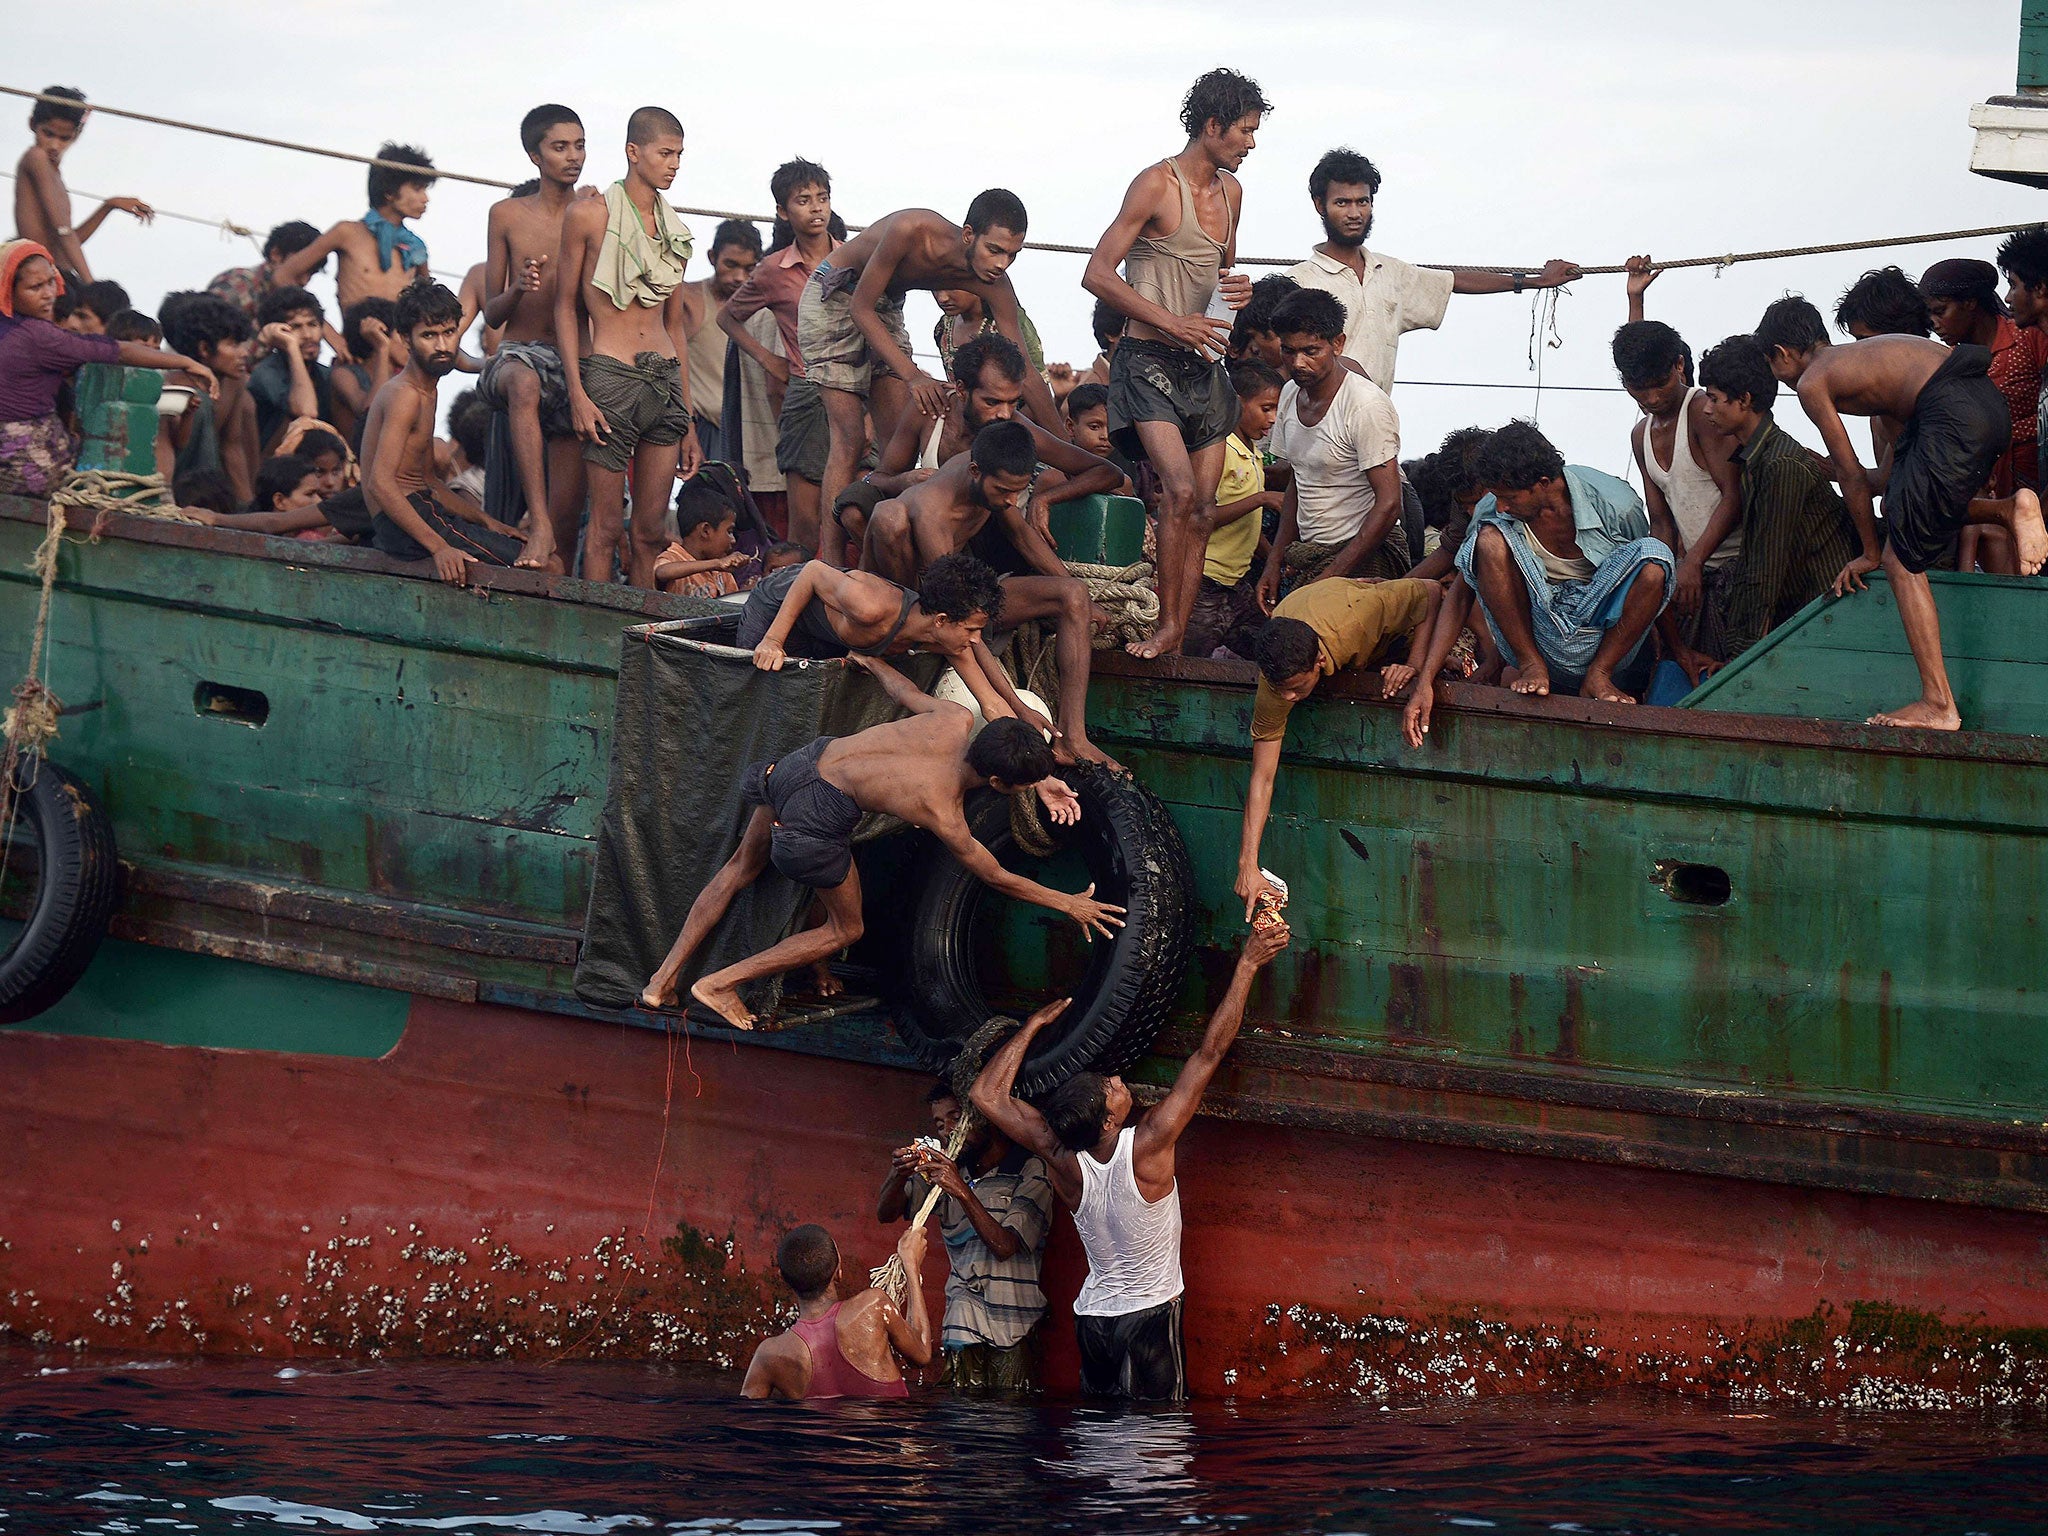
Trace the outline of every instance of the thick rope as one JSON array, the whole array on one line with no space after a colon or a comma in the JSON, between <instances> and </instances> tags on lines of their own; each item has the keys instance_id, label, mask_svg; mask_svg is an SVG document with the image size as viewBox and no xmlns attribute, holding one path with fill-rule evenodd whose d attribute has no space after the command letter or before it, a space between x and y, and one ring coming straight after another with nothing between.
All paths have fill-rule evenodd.
<instances>
[{"instance_id":1,"label":"thick rope","mask_svg":"<svg viewBox=\"0 0 2048 1536\"><path fill-rule=\"evenodd\" d=\"M1725 268L1742 263L1990 237L2032 228L2039 220L2018 224L1794 246L1766 250L1697 257L1654 263L1654 271L1708 266ZM154 125L388 169L417 172L415 165L88 102L87 110ZM1522 266L1422 263L1435 269L1526 276L1540 271L1543 263ZM696 217L771 222L774 215L675 205L678 212ZM434 178L508 190L517 182L436 169ZM1 84L0 93L75 108L79 105L74 99ZM1024 248L1052 253L1092 256L1093 246L1028 240ZM1301 257L1238 257L1238 266L1292 267ZM1627 272L1626 263L1580 267L1581 275L1617 275ZM866 226L848 225L855 232Z\"/></svg>"}]
</instances>

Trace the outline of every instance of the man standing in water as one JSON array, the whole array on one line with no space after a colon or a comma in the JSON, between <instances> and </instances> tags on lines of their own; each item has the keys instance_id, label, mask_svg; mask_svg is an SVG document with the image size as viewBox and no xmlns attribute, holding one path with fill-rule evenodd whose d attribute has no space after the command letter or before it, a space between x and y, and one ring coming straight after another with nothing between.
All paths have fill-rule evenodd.
<instances>
[{"instance_id":1,"label":"man standing in water","mask_svg":"<svg viewBox=\"0 0 2048 1536\"><path fill-rule=\"evenodd\" d=\"M1159 479L1157 588L1162 609L1152 636L1127 648L1142 658L1178 654L1197 594L1227 438L1237 423L1237 403L1222 362L1232 326L1211 311L1218 291L1233 310L1249 300L1251 284L1242 274L1222 274L1233 264L1242 193L1233 173L1252 150L1262 115L1271 108L1255 81L1220 68L1195 81L1180 109L1188 143L1178 154L1148 167L1130 185L1119 213L1090 256L1082 286L1124 316L1123 339L1110 358L1109 423L1113 445L1130 457L1148 457Z\"/></svg>"},{"instance_id":2,"label":"man standing in water","mask_svg":"<svg viewBox=\"0 0 2048 1536\"><path fill-rule=\"evenodd\" d=\"M652 588L654 563L666 545L664 510L676 472L692 476L702 463L681 356L688 341L680 289L693 244L689 231L662 195L676 178L684 143L682 124L667 110L649 105L631 114L626 143L627 173L599 199L575 200L564 217L555 309L555 343L564 361L575 355L580 363L567 377L571 419L584 448L590 496L590 522L581 573L585 579L609 583L623 523L627 472L632 473L634 515L627 578L635 587Z\"/></svg>"},{"instance_id":3,"label":"man standing in water","mask_svg":"<svg viewBox=\"0 0 2048 1536\"><path fill-rule=\"evenodd\" d=\"M908 1396L898 1356L916 1366L928 1364L933 1354L932 1332L920 1277L927 1236L921 1227L907 1228L896 1247L906 1275L904 1312L879 1288L867 1287L842 1297L841 1256L831 1236L819 1225L807 1224L791 1230L777 1247L777 1268L798 1299L798 1319L791 1328L762 1342L752 1356L741 1390L742 1398L792 1401L849 1397L894 1398Z\"/></svg>"},{"instance_id":4,"label":"man standing in water","mask_svg":"<svg viewBox=\"0 0 2048 1536\"><path fill-rule=\"evenodd\" d=\"M1034 1013L984 1068L970 1094L973 1107L1012 1142L1042 1159L1058 1196L1070 1207L1088 1258L1089 1274L1074 1305L1083 1392L1142 1400L1178 1401L1186 1396L1180 1194L1176 1174L1176 1145L1238 1033L1254 977L1289 943L1289 930L1276 915L1253 924L1227 990L1164 1100L1132 1121L1132 1096L1120 1077L1079 1072L1035 1107L1011 1096L1014 1081L1035 1036L1064 1012L1071 1001L1063 998Z\"/></svg>"}]
</instances>

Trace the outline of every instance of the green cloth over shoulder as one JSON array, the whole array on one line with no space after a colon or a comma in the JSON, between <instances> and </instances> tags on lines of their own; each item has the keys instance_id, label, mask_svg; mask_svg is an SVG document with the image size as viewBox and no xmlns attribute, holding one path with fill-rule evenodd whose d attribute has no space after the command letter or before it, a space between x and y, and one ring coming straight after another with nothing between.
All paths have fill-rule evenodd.
<instances>
[{"instance_id":1,"label":"green cloth over shoulder","mask_svg":"<svg viewBox=\"0 0 2048 1536\"><path fill-rule=\"evenodd\" d=\"M591 281L622 311L636 303L649 308L661 306L681 283L694 246L691 231L658 193L654 204L655 235L650 236L621 179L606 190L607 221L605 233Z\"/></svg>"}]
</instances>

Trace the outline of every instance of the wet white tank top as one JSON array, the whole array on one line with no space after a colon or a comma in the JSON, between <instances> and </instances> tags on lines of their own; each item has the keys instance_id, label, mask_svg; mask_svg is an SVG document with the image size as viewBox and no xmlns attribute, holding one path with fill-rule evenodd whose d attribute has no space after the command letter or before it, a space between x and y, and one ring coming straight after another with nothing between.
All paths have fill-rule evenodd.
<instances>
[{"instance_id":1,"label":"wet white tank top","mask_svg":"<svg viewBox=\"0 0 2048 1536\"><path fill-rule=\"evenodd\" d=\"M1134 1128L1127 1126L1119 1134L1112 1158L1105 1166L1086 1150L1077 1154L1083 1192L1073 1218L1088 1258L1089 1274L1072 1308L1077 1315L1118 1317L1162 1304L1181 1294L1185 1287L1180 1264L1182 1217L1177 1183L1159 1202L1147 1202L1138 1189L1132 1165Z\"/></svg>"},{"instance_id":2,"label":"wet white tank top","mask_svg":"<svg viewBox=\"0 0 2048 1536\"><path fill-rule=\"evenodd\" d=\"M1672 460L1668 469L1659 466L1647 422L1644 429L1644 470L1662 493L1688 549L1701 537L1721 495L1712 475L1697 461L1690 443L1689 423L1692 403L1702 391L1696 386L1689 388L1675 427ZM1737 525L1706 563L1709 570L1725 565L1741 552L1741 527Z\"/></svg>"}]
</instances>

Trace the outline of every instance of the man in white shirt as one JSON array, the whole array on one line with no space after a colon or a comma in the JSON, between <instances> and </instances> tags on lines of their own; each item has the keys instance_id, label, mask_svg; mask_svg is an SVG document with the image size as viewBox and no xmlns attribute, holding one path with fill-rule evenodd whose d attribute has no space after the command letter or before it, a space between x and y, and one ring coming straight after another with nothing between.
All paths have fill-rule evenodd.
<instances>
[{"instance_id":1,"label":"man in white shirt","mask_svg":"<svg viewBox=\"0 0 2048 1536\"><path fill-rule=\"evenodd\" d=\"M1346 317L1346 355L1358 363L1381 391L1392 392L1399 338L1410 330L1439 328L1453 294L1513 293L1559 287L1580 276L1577 264L1553 259L1534 275L1423 268L1366 249L1381 175L1371 161L1354 149L1341 148L1325 153L1310 175L1309 194L1326 231L1326 240L1313 247L1310 258L1288 270L1300 285L1333 294L1343 305Z\"/></svg>"},{"instance_id":2,"label":"man in white shirt","mask_svg":"<svg viewBox=\"0 0 2048 1536\"><path fill-rule=\"evenodd\" d=\"M1399 420L1390 400L1380 387L1345 364L1345 316L1341 303L1325 291L1305 288L1286 297L1274 312L1273 322L1289 377L1268 442L1275 456L1291 465L1293 473L1258 589L1262 610L1271 613L1285 582L1291 589L1328 576L1399 578L1412 562L1400 521Z\"/></svg>"}]
</instances>

